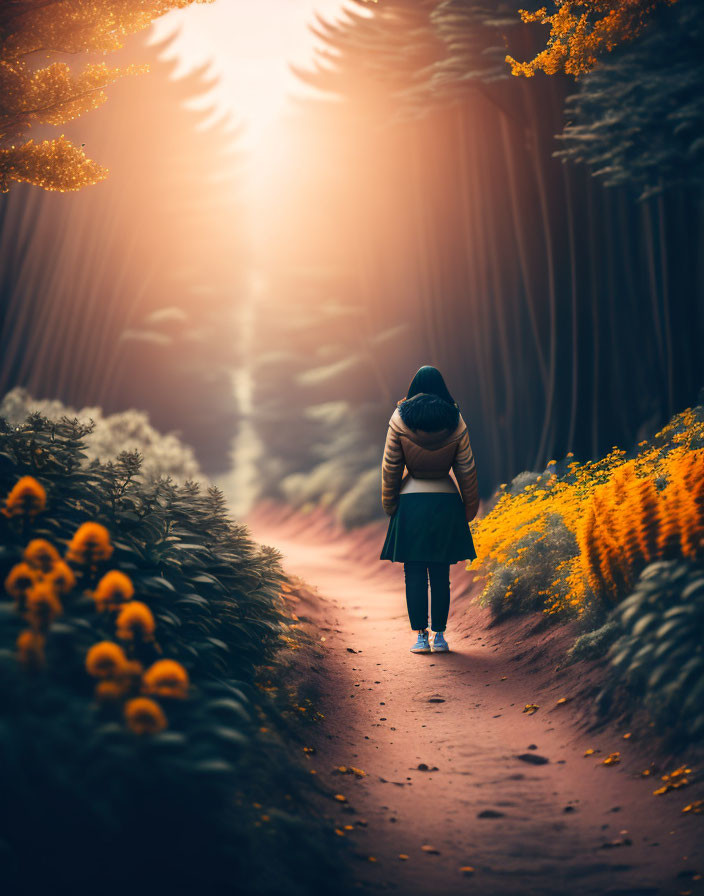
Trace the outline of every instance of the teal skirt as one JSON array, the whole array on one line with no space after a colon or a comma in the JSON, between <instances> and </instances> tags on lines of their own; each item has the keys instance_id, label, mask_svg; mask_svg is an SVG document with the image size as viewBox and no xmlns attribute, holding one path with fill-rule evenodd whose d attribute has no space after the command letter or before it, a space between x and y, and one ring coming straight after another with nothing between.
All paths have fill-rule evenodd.
<instances>
[{"instance_id":1,"label":"teal skirt","mask_svg":"<svg viewBox=\"0 0 704 896\"><path fill-rule=\"evenodd\" d=\"M453 563L477 557L461 497L458 493L414 492L400 496L398 507L389 522L386 538L380 558L396 562L418 561L430 563Z\"/></svg>"}]
</instances>

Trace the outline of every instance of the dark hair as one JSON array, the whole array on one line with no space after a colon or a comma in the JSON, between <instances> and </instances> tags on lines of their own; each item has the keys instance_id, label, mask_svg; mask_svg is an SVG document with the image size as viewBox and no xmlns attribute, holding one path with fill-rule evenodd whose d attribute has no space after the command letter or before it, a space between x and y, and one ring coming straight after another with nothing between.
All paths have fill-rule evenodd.
<instances>
[{"instance_id":1,"label":"dark hair","mask_svg":"<svg viewBox=\"0 0 704 896\"><path fill-rule=\"evenodd\" d=\"M409 399L420 393L433 395L453 405L456 404L445 383L443 376L437 368L429 365L423 365L417 372L410 383L406 398Z\"/></svg>"}]
</instances>

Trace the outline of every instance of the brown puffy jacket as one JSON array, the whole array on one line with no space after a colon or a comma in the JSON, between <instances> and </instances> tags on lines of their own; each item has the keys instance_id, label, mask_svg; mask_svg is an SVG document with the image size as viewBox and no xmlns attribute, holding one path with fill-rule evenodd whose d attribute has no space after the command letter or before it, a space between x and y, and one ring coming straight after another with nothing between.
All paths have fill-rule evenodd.
<instances>
[{"instance_id":1,"label":"brown puffy jacket","mask_svg":"<svg viewBox=\"0 0 704 896\"><path fill-rule=\"evenodd\" d=\"M401 491L456 491L449 474L452 469L465 507L465 514L468 522L476 516L479 502L476 470L466 425L456 408L432 396L421 394L400 402L389 421L382 463L382 507L389 516L395 512ZM401 406L406 401L415 403L410 414L410 408L404 408L404 415L413 427L403 420ZM404 465L408 471L404 477Z\"/></svg>"}]
</instances>

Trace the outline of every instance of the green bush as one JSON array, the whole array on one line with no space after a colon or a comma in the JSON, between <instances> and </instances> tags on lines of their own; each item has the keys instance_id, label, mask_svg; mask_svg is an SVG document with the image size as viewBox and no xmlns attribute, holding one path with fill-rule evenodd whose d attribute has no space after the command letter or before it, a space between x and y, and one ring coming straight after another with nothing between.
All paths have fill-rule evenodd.
<instances>
[{"instance_id":1,"label":"green bush","mask_svg":"<svg viewBox=\"0 0 704 896\"><path fill-rule=\"evenodd\" d=\"M148 414L141 410L131 410L105 415L99 407L88 407L77 410L57 400L36 400L24 389L18 387L7 393L0 404L0 415L13 425L22 425L30 414L38 412L46 418L59 419L63 417L78 418L85 423L93 422L93 427L85 436L85 455L90 460L114 461L122 452L138 450L142 458L141 475L146 479L168 476L180 483L196 479L205 481L205 477L200 468L192 448L184 443L174 434L161 434L150 423Z\"/></svg>"},{"instance_id":2,"label":"green bush","mask_svg":"<svg viewBox=\"0 0 704 896\"><path fill-rule=\"evenodd\" d=\"M604 694L611 693L614 685L624 683L631 691L640 696L655 719L672 731L690 738L699 737L704 733L704 566L683 560L654 562L644 570L632 594L619 604L612 613L612 620L618 624L622 633L610 650L611 663L617 673Z\"/></svg>"},{"instance_id":3,"label":"green bush","mask_svg":"<svg viewBox=\"0 0 704 896\"><path fill-rule=\"evenodd\" d=\"M299 646L280 594L284 577L275 551L255 545L244 527L228 520L222 495L212 487L204 494L192 482L179 487L167 479L143 482L137 453L123 454L113 463L85 462L85 439L91 429L75 421L52 422L36 413L15 428L0 418L0 494L7 495L22 476L33 476L47 492L46 509L35 516L0 516L0 574L4 579L20 558L29 539L44 538L62 552L79 526L88 520L106 526L115 551L107 562L85 566L75 563L76 587L62 598L63 612L47 627L43 665L36 669L20 662L15 642L27 624L9 598L0 605L0 855L4 893L177 892L262 894L324 892L335 854L334 833L319 824L308 809L309 777L293 759L281 733L299 707L272 700L260 677L264 665L269 679L286 660L286 649ZM186 699L158 696L169 727L153 735L138 735L125 724L120 700L97 700L84 660L95 642L116 640L114 613L98 611L91 592L108 569L118 569L131 578L137 599L149 607L156 623L155 638L123 643L131 659L147 666L158 658L174 659L186 669L191 684Z\"/></svg>"},{"instance_id":4,"label":"green bush","mask_svg":"<svg viewBox=\"0 0 704 896\"><path fill-rule=\"evenodd\" d=\"M584 660L593 660L603 657L616 639L621 635L621 628L615 620L609 620L598 628L584 633L577 638L573 646L567 652L566 661L567 665Z\"/></svg>"}]
</instances>

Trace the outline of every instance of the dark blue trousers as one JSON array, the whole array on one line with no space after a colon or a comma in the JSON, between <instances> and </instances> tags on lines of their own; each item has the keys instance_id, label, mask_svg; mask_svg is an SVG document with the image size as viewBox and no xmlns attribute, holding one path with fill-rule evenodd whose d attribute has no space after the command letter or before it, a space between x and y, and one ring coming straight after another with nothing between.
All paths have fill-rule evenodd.
<instances>
[{"instance_id":1,"label":"dark blue trousers","mask_svg":"<svg viewBox=\"0 0 704 896\"><path fill-rule=\"evenodd\" d=\"M411 628L416 631L426 629L428 624L428 587L430 583L431 601L431 626L433 631L445 631L449 609L450 597L449 563L428 563L420 561L406 561L404 567L407 605Z\"/></svg>"}]
</instances>

